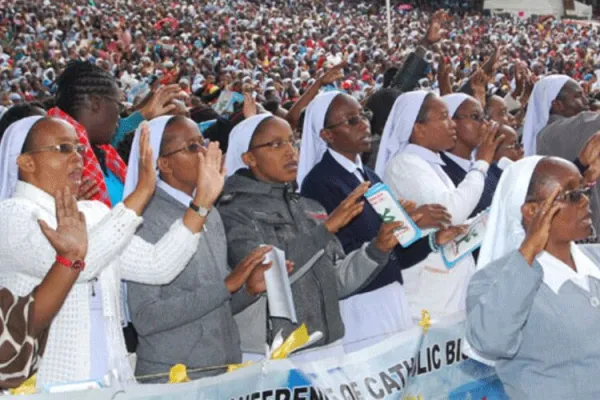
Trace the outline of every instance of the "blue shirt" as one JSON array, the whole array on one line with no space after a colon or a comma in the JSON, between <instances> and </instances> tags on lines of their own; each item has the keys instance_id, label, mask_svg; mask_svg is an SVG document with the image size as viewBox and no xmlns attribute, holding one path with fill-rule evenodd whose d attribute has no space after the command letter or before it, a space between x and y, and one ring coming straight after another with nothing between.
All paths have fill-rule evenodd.
<instances>
[{"instance_id":1,"label":"blue shirt","mask_svg":"<svg viewBox=\"0 0 600 400\"><path fill-rule=\"evenodd\" d=\"M113 207L122 201L123 197L124 188L124 184L111 172L113 171L108 170L108 174L105 174L104 177L107 188L111 202Z\"/></svg>"}]
</instances>

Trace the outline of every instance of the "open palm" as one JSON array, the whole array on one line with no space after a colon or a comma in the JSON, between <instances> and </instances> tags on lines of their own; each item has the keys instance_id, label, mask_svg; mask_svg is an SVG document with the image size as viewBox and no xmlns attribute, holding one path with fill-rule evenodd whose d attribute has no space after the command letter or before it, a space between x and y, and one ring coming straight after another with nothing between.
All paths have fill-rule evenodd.
<instances>
[{"instance_id":1,"label":"open palm","mask_svg":"<svg viewBox=\"0 0 600 400\"><path fill-rule=\"evenodd\" d=\"M57 222L57 229L50 228L45 221L39 220L41 230L57 253L59 255L71 260L80 260L84 259L87 253L88 243L87 229L84 214L78 211L76 200L67 187L62 191L58 191L55 196L55 202Z\"/></svg>"}]
</instances>

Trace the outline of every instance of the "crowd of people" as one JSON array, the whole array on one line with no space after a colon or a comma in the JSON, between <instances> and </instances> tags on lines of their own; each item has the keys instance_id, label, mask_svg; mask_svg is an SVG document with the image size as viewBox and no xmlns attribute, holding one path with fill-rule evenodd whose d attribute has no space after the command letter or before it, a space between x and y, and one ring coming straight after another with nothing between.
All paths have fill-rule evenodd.
<instances>
[{"instance_id":1,"label":"crowd of people","mask_svg":"<svg viewBox=\"0 0 600 400\"><path fill-rule=\"evenodd\" d=\"M261 360L278 333L286 337L304 322L310 333L321 332L308 347L290 357L298 363L356 351L416 325L423 309L436 318L467 312L466 338L473 356L494 366L510 398L596 398L600 387L593 374L600 360L600 348L591 333L600 321L600 260L595 233L600 226L600 105L600 39L595 25L566 22L547 17L524 19L393 6L391 42L384 7L376 3L291 1L116 1L112 2L0 1L0 107L0 308L7 333L0 350L2 387L13 387L37 370L38 386L114 378L122 382L164 383L172 366L181 363L194 370L192 380L225 372L226 365ZM284 252L298 322L270 315L266 295L267 255L277 248ZM423 235L411 245L399 245L397 234L403 223L383 220L364 196L375 184L385 184ZM467 233L471 220L486 213L488 222L482 244L449 265L440 248ZM136 353L135 374L131 367L129 353Z\"/></svg>"}]
</instances>

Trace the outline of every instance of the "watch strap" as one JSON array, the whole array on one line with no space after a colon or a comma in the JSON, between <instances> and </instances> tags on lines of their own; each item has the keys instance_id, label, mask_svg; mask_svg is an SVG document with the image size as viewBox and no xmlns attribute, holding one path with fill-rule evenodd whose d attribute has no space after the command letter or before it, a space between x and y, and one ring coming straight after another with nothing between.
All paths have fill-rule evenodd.
<instances>
[{"instance_id":1,"label":"watch strap","mask_svg":"<svg viewBox=\"0 0 600 400\"><path fill-rule=\"evenodd\" d=\"M190 208L197 213L202 217L206 217L208 214L210 210L206 208L198 206L192 201L190 201L189 208Z\"/></svg>"}]
</instances>

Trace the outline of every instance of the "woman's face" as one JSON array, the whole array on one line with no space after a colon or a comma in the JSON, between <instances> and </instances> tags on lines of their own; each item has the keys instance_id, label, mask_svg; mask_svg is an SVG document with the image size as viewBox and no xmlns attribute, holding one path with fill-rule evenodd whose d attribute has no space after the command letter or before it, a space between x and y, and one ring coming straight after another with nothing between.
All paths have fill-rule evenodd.
<instances>
[{"instance_id":1,"label":"woman's face","mask_svg":"<svg viewBox=\"0 0 600 400\"><path fill-rule=\"evenodd\" d=\"M526 225L530 224L533 217L545 199L549 197L557 186L563 188L555 201L560 203L562 207L552 221L550 232L550 243L570 242L586 239L592 234L592 224L590 202L588 195L582 194L581 190L585 188L582 177L578 170L571 162L556 158L548 158L540 161L534 173L540 177L537 192L532 200L525 203L523 211L524 216L527 215L526 207L533 207L529 212L529 218L525 217Z\"/></svg>"},{"instance_id":2,"label":"woman's face","mask_svg":"<svg viewBox=\"0 0 600 400\"><path fill-rule=\"evenodd\" d=\"M501 97L494 95L489 98L487 107L488 113L490 119L504 125L508 125L516 129L518 127L514 118L508 111L508 109L504 101Z\"/></svg>"},{"instance_id":3,"label":"woman's face","mask_svg":"<svg viewBox=\"0 0 600 400\"><path fill-rule=\"evenodd\" d=\"M506 125L503 125L499 128L498 135L504 135L504 139L502 141L499 146L494 160L495 162L499 161L503 157L507 158L513 161L517 161L523 158L524 154L523 147L518 141L518 136L514 129Z\"/></svg>"},{"instance_id":4,"label":"woman's face","mask_svg":"<svg viewBox=\"0 0 600 400\"><path fill-rule=\"evenodd\" d=\"M174 117L165 129L161 143L158 165L161 175L166 182L172 186L179 187L193 188L196 184L198 173L198 152L199 148L203 143L203 138L197 125L191 119L182 117Z\"/></svg>"},{"instance_id":5,"label":"woman's face","mask_svg":"<svg viewBox=\"0 0 600 400\"><path fill-rule=\"evenodd\" d=\"M262 123L254 135L250 144L250 148L243 156L244 162L252 171L256 178L262 181L278 183L285 183L292 182L296 180L298 166L298 152L295 146L295 139L290 125L283 119L276 117L272 117Z\"/></svg>"},{"instance_id":6,"label":"woman's face","mask_svg":"<svg viewBox=\"0 0 600 400\"><path fill-rule=\"evenodd\" d=\"M455 146L457 139L457 131L455 122L450 118L448 110L444 102L438 96L431 96L425 100L422 106L426 108L425 121L416 123L413 129L413 135L417 136L421 146L425 147L434 152L446 151L451 149Z\"/></svg>"},{"instance_id":7,"label":"woman's face","mask_svg":"<svg viewBox=\"0 0 600 400\"><path fill-rule=\"evenodd\" d=\"M342 94L335 97L330 106L321 136L332 149L342 154L359 154L371 151L371 132L370 123L364 112L363 108L355 98Z\"/></svg>"},{"instance_id":8,"label":"woman's face","mask_svg":"<svg viewBox=\"0 0 600 400\"><path fill-rule=\"evenodd\" d=\"M76 151L75 146L79 145L78 137L73 127L66 122L55 119L46 119L38 122L29 134L28 145L27 152L22 154L19 158L19 164L26 180L49 194L54 195L57 190L63 190L68 186L72 194L77 194L81 184L83 163L82 155ZM60 146L65 149L59 151Z\"/></svg>"},{"instance_id":9,"label":"woman's face","mask_svg":"<svg viewBox=\"0 0 600 400\"><path fill-rule=\"evenodd\" d=\"M484 121L484 111L479 102L473 99L467 99L459 106L454 115L453 118L456 124L458 142L459 141L466 147L473 150L480 145L483 138L482 135L482 124Z\"/></svg>"},{"instance_id":10,"label":"woman's face","mask_svg":"<svg viewBox=\"0 0 600 400\"><path fill-rule=\"evenodd\" d=\"M92 113L87 119L87 123L85 127L89 136L91 144L96 145L110 144L114 134L117 130L122 106L122 96L120 91L116 85L114 85L110 93L102 96L94 96L95 100L92 107L86 108L84 112Z\"/></svg>"}]
</instances>

